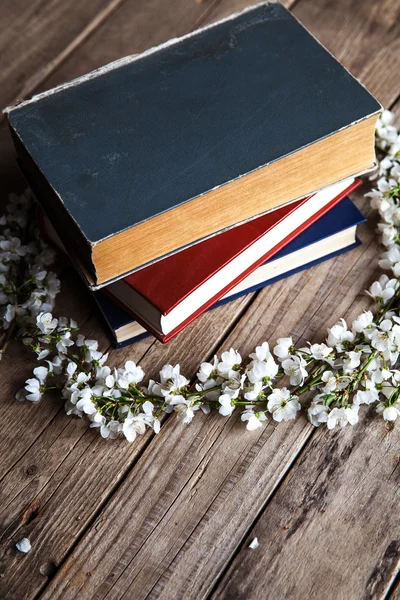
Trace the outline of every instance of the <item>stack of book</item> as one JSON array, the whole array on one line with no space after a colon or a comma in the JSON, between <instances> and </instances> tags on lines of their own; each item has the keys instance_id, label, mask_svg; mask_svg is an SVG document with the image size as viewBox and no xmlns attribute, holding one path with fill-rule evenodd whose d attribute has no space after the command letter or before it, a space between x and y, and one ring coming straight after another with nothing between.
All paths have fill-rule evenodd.
<instances>
[{"instance_id":1,"label":"stack of book","mask_svg":"<svg viewBox=\"0 0 400 600\"><path fill-rule=\"evenodd\" d=\"M374 129L380 105L281 4L266 1L219 22L135 56L127 57L5 110L20 167L43 209L42 227L48 238L64 249L91 290L108 323L116 344L126 343L149 332L165 343L204 311L356 246L356 227L364 218L347 196L359 183L358 176L374 167Z\"/></svg>"}]
</instances>

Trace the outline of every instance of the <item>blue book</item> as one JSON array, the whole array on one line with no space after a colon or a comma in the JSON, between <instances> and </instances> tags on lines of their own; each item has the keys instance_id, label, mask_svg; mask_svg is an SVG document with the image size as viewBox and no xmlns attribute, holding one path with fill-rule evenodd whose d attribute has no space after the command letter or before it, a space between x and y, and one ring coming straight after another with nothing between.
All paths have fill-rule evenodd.
<instances>
[{"instance_id":1,"label":"blue book","mask_svg":"<svg viewBox=\"0 0 400 600\"><path fill-rule=\"evenodd\" d=\"M256 291L281 279L334 257L361 244L356 236L357 225L367 220L347 196L318 220L252 273L211 308L216 307L236 299L241 296ZM111 341L114 347L121 347L148 336L148 332L126 312L118 306L103 291L96 291L93 295L107 324Z\"/></svg>"}]
</instances>

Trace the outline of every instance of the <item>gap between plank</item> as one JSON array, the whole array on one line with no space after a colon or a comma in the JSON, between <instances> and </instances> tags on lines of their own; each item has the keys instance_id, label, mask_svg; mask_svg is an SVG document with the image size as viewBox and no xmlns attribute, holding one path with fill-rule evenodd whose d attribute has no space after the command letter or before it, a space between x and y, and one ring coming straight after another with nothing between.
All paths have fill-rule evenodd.
<instances>
[{"instance_id":1,"label":"gap between plank","mask_svg":"<svg viewBox=\"0 0 400 600\"><path fill-rule=\"evenodd\" d=\"M228 562L219 574L208 595L207 598L211 598L214 592L218 587L225 574L236 557L239 553L245 541L248 537L250 532L262 516L265 510L272 500L274 496L278 491L294 466L297 460L308 447L309 441L317 433L310 423L309 429L304 438L303 444L292 458L283 472L280 479L265 500L258 513L239 541ZM151 597L151 593L163 575L165 571L163 572L154 584L145 598ZM181 545L181 547L171 559L170 564L184 547L189 538ZM310 321L326 299L326 298L320 302L311 316ZM168 510L166 514L175 503L179 496L179 494ZM349 268L353 270L359 259ZM252 302L246 307L243 313L247 312ZM301 340L303 334L298 334L298 340ZM347 277L347 271L343 276L341 281ZM372 238L367 246L374 242L374 238ZM189 537L194 534L195 528ZM223 427L220 432L225 431ZM215 442L219 439L221 432ZM124 571L130 566L128 564Z\"/></svg>"},{"instance_id":2,"label":"gap between plank","mask_svg":"<svg viewBox=\"0 0 400 600\"><path fill-rule=\"evenodd\" d=\"M301 453L306 447L311 436L315 433L311 425L307 434L306 435L303 445L293 457L291 462L287 466L286 470L284 470L281 478L274 489L272 489L251 526L239 543L239 545L235 550L231 559L232 561L240 550L241 545L248 535L250 530L261 516L266 507L285 479L288 473ZM244 315L249 309L261 291L260 290L254 294L254 295L249 302L237 316L228 329L224 333L224 337L225 339L236 326ZM166 517L171 509L179 498L185 486L184 486L181 491L176 497L169 507L167 511L160 522ZM175 557L184 547L188 540L184 540L181 547L171 559L170 564L172 563ZM326 298L319 303L314 312L310 317L310 321L326 299ZM119 576L119 579L133 561L134 557L133 556ZM146 597L151 596L151 593L154 588L163 574L161 574L159 579L154 584ZM224 426L213 443L215 444L225 430ZM373 237L366 246L367 247L375 241ZM140 454L141 457L143 453L148 446L148 444L143 449ZM357 261L349 268L352 269L359 262ZM347 271L343 276L341 281L347 277ZM299 341L302 337L302 333L298 335ZM142 545L144 545L147 539L146 537ZM154 438L154 434L149 442ZM114 583L116 586L117 579ZM141 551L139 548L137 552ZM165 424L166 420L162 423ZM225 568L229 568L229 564L228 566ZM195 468L197 469L199 465ZM212 591L214 590L214 585Z\"/></svg>"},{"instance_id":3,"label":"gap between plank","mask_svg":"<svg viewBox=\"0 0 400 600\"><path fill-rule=\"evenodd\" d=\"M126 3L131 0L111 0L110 4L98 13L71 42L53 59L33 74L24 85L16 97L8 103L11 105L20 99L25 99L29 96L55 72L62 64L67 59L88 39L118 10ZM197 19L190 31L194 31L205 23L214 10L224 0L215 0L207 6L202 16ZM292 0L292 2L288 2L286 6L287 10L292 10L301 0ZM0 125L4 120L4 115L0 112Z\"/></svg>"},{"instance_id":4,"label":"gap between plank","mask_svg":"<svg viewBox=\"0 0 400 600\"><path fill-rule=\"evenodd\" d=\"M243 547L245 542L248 538L251 531L257 524L272 501L275 495L291 473L297 461L308 449L310 441L312 441L317 433L317 428L312 427L306 436L302 446L300 447L298 451L293 457L286 470L283 474L281 478L273 489L251 524L246 530L226 564L216 578L215 582L207 596L207 600L211 600L214 594L217 590L221 582L225 577L231 566ZM314 314L323 303L322 300ZM299 339L302 339L302 335L299 335ZM352 268L356 265L358 261L351 267ZM347 273L342 279L342 281L346 277ZM369 245L375 240L372 239Z\"/></svg>"},{"instance_id":5,"label":"gap between plank","mask_svg":"<svg viewBox=\"0 0 400 600\"><path fill-rule=\"evenodd\" d=\"M19 94L23 97L34 92L36 88L40 85L68 58L113 14L129 0L112 0L108 7L99 12L96 16L82 31L74 40L67 45L65 49L32 76L25 85ZM206 9L201 17L196 20L194 26L190 29L193 31L207 21L209 16L223 0L214 0ZM0 482L9 472L26 454L35 443L42 433L42 430L27 449L0 479ZM247 309L245 307L242 312L238 313L239 317L234 320L231 325L226 331L226 337L236 325L238 321ZM147 349L140 359L141 361L146 356L153 346L152 343ZM0 131L4 124L4 116L1 112L0 117ZM293 3L288 4L288 8L292 9L300 0L293 0ZM56 418L60 411L57 412L46 426L52 422ZM104 353L108 352L112 348L110 343L105 349ZM248 308L254 300L258 292L252 298L247 306ZM84 324L90 319L90 315L83 323Z\"/></svg>"},{"instance_id":6,"label":"gap between plank","mask_svg":"<svg viewBox=\"0 0 400 600\"><path fill-rule=\"evenodd\" d=\"M81 436L77 439L73 445L54 471L52 475L53 478L63 465L67 459L69 454L74 450L77 445L87 433L88 429L85 429ZM65 479L69 476L70 472L76 467L73 464L64 477L54 489L44 504L40 506L40 510L44 509ZM4 536L6 538L11 537L16 537L18 531L26 525L26 522L21 522L18 526L17 524L14 531L12 528L12 524L10 524L11 531L9 535L5 529ZM40 494L47 484L45 482L42 487L37 492L34 498L28 503L28 508L33 505ZM93 438L88 445L88 447L83 449L81 454L77 459L78 461L81 455L95 442L95 438ZM30 485L29 480L25 487L18 492L20 495L24 490L24 489ZM67 429L69 424L67 423L60 433ZM7 509L12 500L3 508ZM56 416L60 414L59 410Z\"/></svg>"}]
</instances>

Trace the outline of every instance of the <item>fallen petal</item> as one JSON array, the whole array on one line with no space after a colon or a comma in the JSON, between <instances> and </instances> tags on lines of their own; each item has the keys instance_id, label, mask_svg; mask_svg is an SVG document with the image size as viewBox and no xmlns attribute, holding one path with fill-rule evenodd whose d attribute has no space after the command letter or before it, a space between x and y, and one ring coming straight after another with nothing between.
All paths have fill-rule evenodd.
<instances>
[{"instance_id":1,"label":"fallen petal","mask_svg":"<svg viewBox=\"0 0 400 600\"><path fill-rule=\"evenodd\" d=\"M24 553L28 553L31 549L31 544L28 538L23 538L16 544L16 548L21 552Z\"/></svg>"},{"instance_id":2,"label":"fallen petal","mask_svg":"<svg viewBox=\"0 0 400 600\"><path fill-rule=\"evenodd\" d=\"M257 549L259 546L258 538L256 536L251 543L250 542L249 548L253 550Z\"/></svg>"}]
</instances>

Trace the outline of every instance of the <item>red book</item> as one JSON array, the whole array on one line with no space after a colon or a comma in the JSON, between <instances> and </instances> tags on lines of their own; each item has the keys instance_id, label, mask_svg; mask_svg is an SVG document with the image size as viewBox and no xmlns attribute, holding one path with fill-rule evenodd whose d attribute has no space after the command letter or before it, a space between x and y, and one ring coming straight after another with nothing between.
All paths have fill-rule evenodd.
<instances>
[{"instance_id":1,"label":"red book","mask_svg":"<svg viewBox=\"0 0 400 600\"><path fill-rule=\"evenodd\" d=\"M360 180L348 179L328 187L307 198L291 203L248 222L207 239L157 262L103 288L111 297L157 338L165 343L226 294L246 277L293 239L360 184Z\"/></svg>"}]
</instances>

